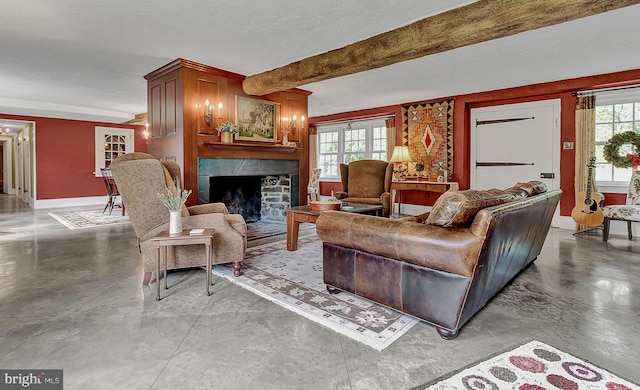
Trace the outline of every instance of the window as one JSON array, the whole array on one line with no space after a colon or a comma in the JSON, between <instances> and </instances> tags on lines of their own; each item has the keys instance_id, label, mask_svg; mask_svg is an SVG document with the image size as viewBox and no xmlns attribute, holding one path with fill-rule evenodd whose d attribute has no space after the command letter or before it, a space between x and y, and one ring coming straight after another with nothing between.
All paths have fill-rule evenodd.
<instances>
[{"instance_id":1,"label":"window","mask_svg":"<svg viewBox=\"0 0 640 390\"><path fill-rule=\"evenodd\" d=\"M321 178L339 178L339 164L366 159L377 159L387 161L387 131L384 118L318 126L318 167L322 169Z\"/></svg>"},{"instance_id":2,"label":"window","mask_svg":"<svg viewBox=\"0 0 640 390\"><path fill-rule=\"evenodd\" d=\"M123 154L134 152L134 130L130 129L102 127L95 126L95 171L94 173L96 177L101 177L100 169L108 167L114 159Z\"/></svg>"},{"instance_id":3,"label":"window","mask_svg":"<svg viewBox=\"0 0 640 390\"><path fill-rule=\"evenodd\" d=\"M632 173L631 168L615 168L603 158L603 149L605 144L613 135L628 131L634 131L640 134L640 90L628 90L626 91L609 91L596 94L595 132L596 150L596 179L599 186L620 186L627 187ZM633 152L631 145L623 145L620 150L621 154Z\"/></svg>"}]
</instances>

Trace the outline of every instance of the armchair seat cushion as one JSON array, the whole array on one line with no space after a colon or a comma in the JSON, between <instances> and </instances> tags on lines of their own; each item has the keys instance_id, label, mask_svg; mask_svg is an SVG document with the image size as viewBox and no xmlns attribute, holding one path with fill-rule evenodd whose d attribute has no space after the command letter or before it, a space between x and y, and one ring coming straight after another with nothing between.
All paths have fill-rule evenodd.
<instances>
[{"instance_id":1,"label":"armchair seat cushion","mask_svg":"<svg viewBox=\"0 0 640 390\"><path fill-rule=\"evenodd\" d=\"M640 222L640 205L613 205L611 206L605 206L602 210L604 217L617 220L621 220L636 221Z\"/></svg>"}]
</instances>

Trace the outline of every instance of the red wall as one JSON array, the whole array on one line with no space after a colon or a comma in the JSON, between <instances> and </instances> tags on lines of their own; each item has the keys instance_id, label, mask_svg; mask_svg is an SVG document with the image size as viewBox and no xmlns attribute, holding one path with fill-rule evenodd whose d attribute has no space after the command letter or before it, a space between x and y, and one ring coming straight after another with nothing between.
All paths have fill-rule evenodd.
<instances>
[{"instance_id":1,"label":"red wall","mask_svg":"<svg viewBox=\"0 0 640 390\"><path fill-rule=\"evenodd\" d=\"M50 118L22 116L0 114L3 119L20 120L35 122L36 156L36 200L99 196L106 195L106 190L102 178L96 178L94 174L95 168L95 127L98 126L134 129L134 139L135 151L147 152L147 145L143 137L144 126L119 124Z\"/></svg>"},{"instance_id":2,"label":"red wall","mask_svg":"<svg viewBox=\"0 0 640 390\"><path fill-rule=\"evenodd\" d=\"M640 84L640 69L621 72L557 81L506 89L455 96L454 111L454 130L453 139L454 171L451 180L459 183L462 190L470 187L470 174L468 170L470 164L470 110L474 108L561 98L561 144L566 141L575 141L575 114L576 98L573 94L580 91L618 87L629 85ZM574 183L575 167L575 150L561 150L560 159L560 187L564 191L560 204L560 215L570 215L575 202L575 190ZM316 125L334 121L345 121L377 116L387 113L395 113L397 133L396 144L401 143L401 105L350 112L320 117L309 118L309 125ZM437 199L434 195L426 199L423 193L403 192L403 203L430 205ZM605 193L605 204L624 203L624 194L611 194ZM339 183L321 183L321 193L326 196L336 184L340 187ZM452 97L425 98L424 101L448 99Z\"/></svg>"}]
</instances>

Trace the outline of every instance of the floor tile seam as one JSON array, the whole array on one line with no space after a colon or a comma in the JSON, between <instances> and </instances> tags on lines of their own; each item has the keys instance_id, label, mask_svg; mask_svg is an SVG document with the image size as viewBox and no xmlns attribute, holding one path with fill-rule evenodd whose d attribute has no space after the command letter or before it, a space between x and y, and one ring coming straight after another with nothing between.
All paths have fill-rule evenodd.
<instances>
[{"instance_id":1,"label":"floor tile seam","mask_svg":"<svg viewBox=\"0 0 640 390\"><path fill-rule=\"evenodd\" d=\"M345 371L347 375L347 379L349 384L349 389L353 390L353 385L350 376L349 368L348 368L346 359L345 348L342 338L344 337L341 335L338 336L338 341L339 341L342 354L342 358L345 369Z\"/></svg>"},{"instance_id":2,"label":"floor tile seam","mask_svg":"<svg viewBox=\"0 0 640 390\"><path fill-rule=\"evenodd\" d=\"M171 362L175 356L177 352L181 347L184 343L186 339L190 334L192 332L195 325L199 321L202 316L204 311L209 304L208 302L202 310L193 321L187 332L186 332L182 339L177 345L173 352L171 353L171 357L168 358L160 371L149 387L149 390L151 390L153 387L159 380L163 373L167 367Z\"/></svg>"}]
</instances>

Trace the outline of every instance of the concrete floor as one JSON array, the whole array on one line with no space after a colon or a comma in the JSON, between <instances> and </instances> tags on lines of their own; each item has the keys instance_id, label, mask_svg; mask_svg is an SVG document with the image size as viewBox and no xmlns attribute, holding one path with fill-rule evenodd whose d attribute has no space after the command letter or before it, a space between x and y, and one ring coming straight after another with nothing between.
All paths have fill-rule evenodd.
<instances>
[{"instance_id":1,"label":"concrete floor","mask_svg":"<svg viewBox=\"0 0 640 390\"><path fill-rule=\"evenodd\" d=\"M12 196L0 194L0 369L63 369L66 389L408 389L525 339L537 339L606 368L640 384L640 245L637 238L630 242L624 236L614 236L605 244L598 233L574 237L571 231L552 229L539 259L474 317L452 342L439 338L432 326L421 323L381 353L323 327L219 278L208 298L203 291L204 270L174 273L177 283L165 300L155 302L153 289L141 287L141 264L136 250L134 233L130 225L71 231L47 215L47 210L33 210Z\"/></svg>"}]
</instances>

